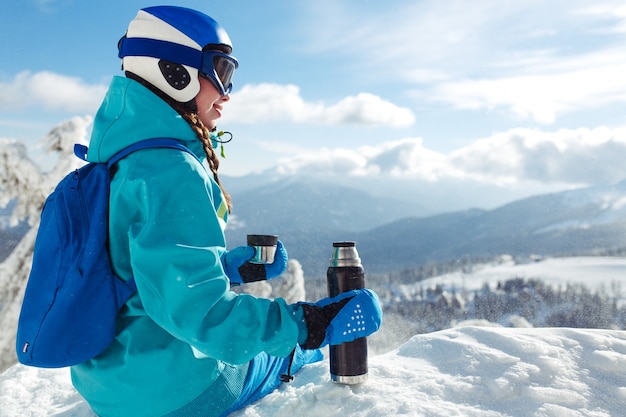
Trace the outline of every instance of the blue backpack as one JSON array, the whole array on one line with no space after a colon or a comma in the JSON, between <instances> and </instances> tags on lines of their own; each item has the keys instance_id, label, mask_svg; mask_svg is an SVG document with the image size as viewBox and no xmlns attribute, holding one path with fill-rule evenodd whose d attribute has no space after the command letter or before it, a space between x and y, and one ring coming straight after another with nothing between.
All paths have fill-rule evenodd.
<instances>
[{"instance_id":1,"label":"blue backpack","mask_svg":"<svg viewBox=\"0 0 626 417\"><path fill-rule=\"evenodd\" d=\"M122 150L105 163L89 163L66 176L48 197L43 208L40 224L34 248L32 268L27 285L18 324L16 349L19 362L26 365L47 368L56 368L79 364L100 354L114 339L116 332L115 321L117 312L137 289L133 280L123 281L113 273L108 250L108 216L111 169L114 164L131 153L141 149L160 147L175 148L194 154L175 139L155 138L136 143ZM75 154L86 161L87 147L75 144Z\"/></svg>"}]
</instances>

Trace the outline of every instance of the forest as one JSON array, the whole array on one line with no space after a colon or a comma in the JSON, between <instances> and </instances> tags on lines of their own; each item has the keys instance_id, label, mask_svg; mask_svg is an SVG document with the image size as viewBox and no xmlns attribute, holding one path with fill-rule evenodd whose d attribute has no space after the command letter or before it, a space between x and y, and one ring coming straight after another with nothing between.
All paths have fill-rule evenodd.
<instances>
[{"instance_id":1,"label":"forest","mask_svg":"<svg viewBox=\"0 0 626 417\"><path fill-rule=\"evenodd\" d=\"M593 287L578 283L560 283L538 276L530 278L513 276L490 283L473 282L465 288L461 285L457 286L443 285L433 278L456 272L470 273L475 269L485 265L496 266L504 262L527 263L544 261L542 256L534 256L516 259L509 254L491 257L473 258L468 257L447 262L428 263L416 268L382 274L366 274L366 286L375 290L383 302L384 322L381 334L371 339L371 346L375 352L383 352L390 339L400 344L414 335L439 331L467 323L481 325L512 327L560 327L602 329L626 329L626 305L620 296L622 290L619 283ZM305 277L306 299L312 300L326 296L326 279L321 277ZM625 257L625 249L612 249L576 255L586 256ZM590 284L594 278L589 276Z\"/></svg>"},{"instance_id":2,"label":"forest","mask_svg":"<svg viewBox=\"0 0 626 417\"><path fill-rule=\"evenodd\" d=\"M539 277L530 278L513 277L490 284L484 283L479 290L469 290L462 288L447 288L440 284L432 285L420 285L423 280L458 270L469 271L479 263L499 263L497 258L479 260L473 259L428 265L392 274L372 275L370 280L383 300L385 313L396 333L402 333L406 336L447 329L466 321L474 322L479 321L494 323L507 327L560 327L626 330L626 306L620 298L621 289L619 283L593 290L582 284L569 283L565 284L554 283ZM622 248L595 254L597 255L623 257L625 252ZM526 262L540 262L540 258L526 260ZM407 292L406 287L413 288Z\"/></svg>"}]
</instances>

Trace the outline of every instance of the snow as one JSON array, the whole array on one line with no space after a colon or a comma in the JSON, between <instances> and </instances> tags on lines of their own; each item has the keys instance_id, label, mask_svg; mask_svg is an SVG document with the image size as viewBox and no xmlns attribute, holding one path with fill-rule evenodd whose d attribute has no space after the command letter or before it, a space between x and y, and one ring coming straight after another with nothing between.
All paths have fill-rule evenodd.
<instances>
[{"instance_id":1,"label":"snow","mask_svg":"<svg viewBox=\"0 0 626 417\"><path fill-rule=\"evenodd\" d=\"M473 265L471 271L459 271L441 275L421 281L415 284L403 285L398 286L398 291L409 293L418 292L420 287L427 288L441 285L449 290L461 290L472 291L480 289L484 284L488 284L493 288L500 282L515 278L534 279L539 279L556 287L571 284L580 284L594 291L604 291L613 295L623 302L626 302L626 258L620 257L594 256L579 256L577 257L547 258L536 262L517 263L510 258L496 264L487 264Z\"/></svg>"},{"instance_id":2,"label":"snow","mask_svg":"<svg viewBox=\"0 0 626 417\"><path fill-rule=\"evenodd\" d=\"M341 417L432 416L559 416L622 416L626 400L626 333L621 331L559 328L519 329L496 327L479 327L472 325L415 336L396 350L369 358L369 380L358 386L339 385L330 381L328 361L308 366L299 372L292 383L283 385L273 393L245 409L234 413L232 417L260 417L286 415L302 417L313 416ZM93 413L71 386L68 369L46 370L15 365L0 375L0 417L30 416L93 417Z\"/></svg>"},{"instance_id":3,"label":"snow","mask_svg":"<svg viewBox=\"0 0 626 417\"><path fill-rule=\"evenodd\" d=\"M283 385L272 394L245 409L234 413L232 417L263 417L288 414L295 417L320 416L364 417L409 416L620 416L626 406L626 331L556 328L506 328L484 321L465 322L452 329L417 335L396 348L399 333L411 334L402 321L389 316L380 331L371 337L369 382L358 386L337 385L330 381L328 361L305 367L292 383ZM440 285L451 290L477 290L486 283L493 287L500 281L515 278L539 278L553 285L583 284L593 290L607 290L626 304L626 259L615 257L551 258L521 265L509 257L493 264L473 265L471 270L446 274L414 284L398 286L392 292L409 296L418 293L421 287ZM49 370L13 365L0 374L0 417L30 416L95 417L89 407L72 387L68 369ZM5 205L12 197L17 199L17 209L13 211L13 222L39 211L45 197L60 178L75 166L76 160L61 158L50 172L42 173L26 158L24 149L14 141L0 140L0 181L3 188L0 205ZM36 226L0 267L0 365L13 363L15 328L23 287L29 268ZM54 129L42 142L48 151L71 153L70 146L84 140L91 118L74 118ZM291 273L297 283L302 283L302 270L294 263ZM291 296L299 300L303 296L295 291ZM265 286L256 290L271 290Z\"/></svg>"}]
</instances>

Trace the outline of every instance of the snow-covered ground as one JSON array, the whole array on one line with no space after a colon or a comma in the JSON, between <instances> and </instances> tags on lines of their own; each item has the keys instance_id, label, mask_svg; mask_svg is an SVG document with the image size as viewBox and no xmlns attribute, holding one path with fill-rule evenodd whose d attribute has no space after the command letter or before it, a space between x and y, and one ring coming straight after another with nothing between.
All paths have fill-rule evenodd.
<instances>
[{"instance_id":1,"label":"snow-covered ground","mask_svg":"<svg viewBox=\"0 0 626 417\"><path fill-rule=\"evenodd\" d=\"M232 417L263 417L284 415L298 417L315 417L458 416L552 416L556 417L581 416L622 416L626 407L626 333L621 331L556 328L530 329L467 326L416 336L394 351L370 358L369 381L359 386L342 386L330 382L327 361L307 367L296 375L296 379L248 408L234 413ZM68 370L43 370L16 365L0 375L0 417L30 416L93 417L88 407L71 387Z\"/></svg>"},{"instance_id":2,"label":"snow-covered ground","mask_svg":"<svg viewBox=\"0 0 626 417\"><path fill-rule=\"evenodd\" d=\"M327 361L306 368L296 375L296 379L247 409L234 413L232 417L261 417L283 415L302 417L310 416L373 417L400 416L599 416L622 416L626 407L626 331L554 328L505 328L486 323L472 322L471 326L459 327L429 334L416 335L398 348L370 357L370 376L367 384L351 387L330 383ZM420 287L438 284L451 288L470 290L516 277L539 278L556 286L571 283L584 284L591 289L618 290L625 301L626 259L615 257L575 257L546 259L540 262L517 264L509 260L491 265L476 266L471 272L446 274L417 284L399 287L398 291L411 292ZM34 416L94 417L88 406L72 388L68 369L46 370L15 365L0 375L0 417ZM398 330L390 320L372 339L382 336L389 342Z\"/></svg>"}]
</instances>

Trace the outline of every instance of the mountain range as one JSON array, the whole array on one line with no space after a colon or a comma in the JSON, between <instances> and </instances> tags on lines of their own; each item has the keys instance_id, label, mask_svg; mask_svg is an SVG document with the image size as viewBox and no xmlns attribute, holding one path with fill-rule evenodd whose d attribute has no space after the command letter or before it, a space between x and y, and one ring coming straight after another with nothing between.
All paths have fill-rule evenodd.
<instances>
[{"instance_id":1,"label":"mountain range","mask_svg":"<svg viewBox=\"0 0 626 417\"><path fill-rule=\"evenodd\" d=\"M409 201L393 200L374 196L348 187L306 179L294 179L279 186L272 184L239 191L236 186L231 193L235 206L233 227L227 228L227 238L230 246L244 244L246 233L277 233L286 246L291 257L300 260L306 276L324 276L332 249L332 242L342 240L354 240L367 271L381 273L413 268L429 262L449 261L466 257L485 257L508 253L518 256L587 254L596 251L626 247L626 181L608 186L599 186L552 193L521 199L490 210L470 209L429 216L419 216L423 208Z\"/></svg>"},{"instance_id":2,"label":"mountain range","mask_svg":"<svg viewBox=\"0 0 626 417\"><path fill-rule=\"evenodd\" d=\"M517 256L538 255L575 255L626 247L626 180L610 186L593 187L545 194L518 200L493 209L468 209L433 215L422 215L429 210L412 199L395 199L376 196L361 190L336 183L309 178L295 177L287 180L264 182L248 178L228 179L229 190L235 205L226 233L228 244L232 247L245 244L246 234L277 234L288 250L290 257L301 262L305 276L324 277L334 241L354 240L367 271L381 273L413 268L428 263L451 261L469 257L486 257L507 253ZM8 209L0 210L0 239L0 261L4 260L27 229L24 224L13 228L6 228ZM413 191L406 189L407 197Z\"/></svg>"}]
</instances>

